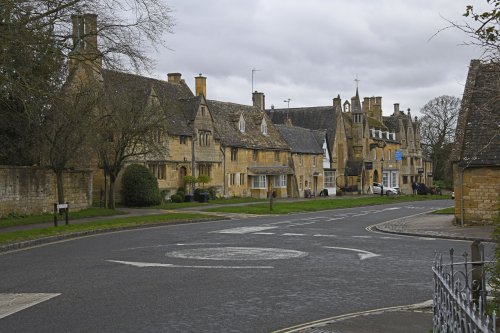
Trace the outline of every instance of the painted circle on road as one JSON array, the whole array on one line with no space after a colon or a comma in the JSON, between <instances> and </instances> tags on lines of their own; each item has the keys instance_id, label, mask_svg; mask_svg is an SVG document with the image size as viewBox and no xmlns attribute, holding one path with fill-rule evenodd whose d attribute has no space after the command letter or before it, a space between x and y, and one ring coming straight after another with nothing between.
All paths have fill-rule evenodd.
<instances>
[{"instance_id":1,"label":"painted circle on road","mask_svg":"<svg viewBox=\"0 0 500 333\"><path fill-rule=\"evenodd\" d=\"M165 254L168 257L190 259L213 260L275 260L297 258L307 256L308 252L305 252L294 250L271 248L234 247L219 247L215 248L189 249L178 251L169 252Z\"/></svg>"}]
</instances>

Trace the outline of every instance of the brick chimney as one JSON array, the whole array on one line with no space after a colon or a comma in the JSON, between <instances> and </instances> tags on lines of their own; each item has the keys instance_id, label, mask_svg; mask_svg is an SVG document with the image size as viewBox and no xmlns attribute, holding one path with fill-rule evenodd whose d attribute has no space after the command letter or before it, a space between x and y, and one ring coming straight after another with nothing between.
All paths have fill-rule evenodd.
<instances>
[{"instance_id":1,"label":"brick chimney","mask_svg":"<svg viewBox=\"0 0 500 333\"><path fill-rule=\"evenodd\" d=\"M174 83L178 84L181 83L181 73L168 73L167 75L169 84L170 83Z\"/></svg>"},{"instance_id":2,"label":"brick chimney","mask_svg":"<svg viewBox=\"0 0 500 333\"><path fill-rule=\"evenodd\" d=\"M195 77L195 88L196 96L203 95L205 98L206 96L206 77L204 77L200 72L199 76Z\"/></svg>"},{"instance_id":3,"label":"brick chimney","mask_svg":"<svg viewBox=\"0 0 500 333\"><path fill-rule=\"evenodd\" d=\"M258 110L264 111L265 109L265 97L264 93L255 91L252 95L253 106L257 107L260 109Z\"/></svg>"}]
</instances>

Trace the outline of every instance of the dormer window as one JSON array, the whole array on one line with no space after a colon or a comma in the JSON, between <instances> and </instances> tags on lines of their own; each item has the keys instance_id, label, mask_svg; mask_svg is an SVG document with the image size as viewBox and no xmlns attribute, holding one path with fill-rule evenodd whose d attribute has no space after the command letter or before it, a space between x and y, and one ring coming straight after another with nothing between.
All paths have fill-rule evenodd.
<instances>
[{"instance_id":1,"label":"dormer window","mask_svg":"<svg viewBox=\"0 0 500 333\"><path fill-rule=\"evenodd\" d=\"M239 121L239 128L240 132L244 133L245 131L245 126L246 128L244 117L243 119L243 115L241 115Z\"/></svg>"},{"instance_id":2,"label":"dormer window","mask_svg":"<svg viewBox=\"0 0 500 333\"><path fill-rule=\"evenodd\" d=\"M261 125L261 131L263 135L267 135L268 133L267 123L266 122L264 118L263 119Z\"/></svg>"}]
</instances>

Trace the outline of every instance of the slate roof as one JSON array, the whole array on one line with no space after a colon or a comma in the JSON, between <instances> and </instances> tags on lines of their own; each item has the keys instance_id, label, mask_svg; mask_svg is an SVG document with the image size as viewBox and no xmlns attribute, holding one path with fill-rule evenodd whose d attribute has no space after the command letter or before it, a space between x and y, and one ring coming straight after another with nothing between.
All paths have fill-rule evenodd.
<instances>
[{"instance_id":1,"label":"slate roof","mask_svg":"<svg viewBox=\"0 0 500 333\"><path fill-rule=\"evenodd\" d=\"M326 131L317 131L299 127L294 126L280 125L275 125L283 137L290 147L291 151L298 153L318 154L322 154L323 152L322 146Z\"/></svg>"},{"instance_id":2,"label":"slate roof","mask_svg":"<svg viewBox=\"0 0 500 333\"><path fill-rule=\"evenodd\" d=\"M294 172L292 168L287 166L264 166L260 167L247 167L249 174L258 175L271 175L290 174L294 174Z\"/></svg>"},{"instance_id":3,"label":"slate roof","mask_svg":"<svg viewBox=\"0 0 500 333\"><path fill-rule=\"evenodd\" d=\"M224 146L241 147L255 149L289 150L289 147L265 112L254 106L243 105L239 104L212 100L207 100L208 106L214 120L214 125ZM245 120L246 127L243 133L239 130L239 121L241 114ZM268 134L264 135L261 131L262 118L266 119Z\"/></svg>"},{"instance_id":4,"label":"slate roof","mask_svg":"<svg viewBox=\"0 0 500 333\"><path fill-rule=\"evenodd\" d=\"M305 128L313 130L326 130L329 139L334 141L336 129L336 109L332 106L322 106L318 107L291 108L281 109L271 109L266 111L274 124L285 124L287 119L291 120L293 126Z\"/></svg>"},{"instance_id":5,"label":"slate roof","mask_svg":"<svg viewBox=\"0 0 500 333\"><path fill-rule=\"evenodd\" d=\"M460 166L500 166L500 99L499 95L500 87L500 65L493 63L482 63L478 60L472 60L470 66L458 121L454 151L452 159L459 162Z\"/></svg>"},{"instance_id":6,"label":"slate roof","mask_svg":"<svg viewBox=\"0 0 500 333\"><path fill-rule=\"evenodd\" d=\"M184 82L178 83L171 83L164 81L133 74L111 70L102 69L102 73L105 98L105 103L110 107L118 105L124 101L131 101L133 106L139 110L145 107L153 89L157 96L161 107L165 113L167 121L167 130L169 134L178 135L186 135L191 136L193 133L192 127L187 124L192 117L193 110L197 110L200 97L195 97L189 88Z\"/></svg>"}]
</instances>

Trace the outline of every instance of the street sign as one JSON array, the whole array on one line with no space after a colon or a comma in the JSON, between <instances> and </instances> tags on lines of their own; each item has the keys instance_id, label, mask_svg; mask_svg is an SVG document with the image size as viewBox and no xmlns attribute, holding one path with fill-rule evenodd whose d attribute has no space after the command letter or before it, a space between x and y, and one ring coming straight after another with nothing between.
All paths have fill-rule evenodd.
<instances>
[{"instance_id":1,"label":"street sign","mask_svg":"<svg viewBox=\"0 0 500 333\"><path fill-rule=\"evenodd\" d=\"M395 153L395 160L397 161L401 161L402 159L402 150L396 150Z\"/></svg>"}]
</instances>

